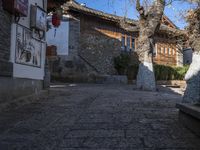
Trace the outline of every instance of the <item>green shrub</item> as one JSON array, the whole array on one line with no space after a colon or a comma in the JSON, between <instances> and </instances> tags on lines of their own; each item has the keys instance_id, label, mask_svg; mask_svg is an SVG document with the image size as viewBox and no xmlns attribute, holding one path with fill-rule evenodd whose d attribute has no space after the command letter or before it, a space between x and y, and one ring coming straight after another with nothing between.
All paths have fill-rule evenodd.
<instances>
[{"instance_id":1,"label":"green shrub","mask_svg":"<svg viewBox=\"0 0 200 150\"><path fill-rule=\"evenodd\" d=\"M122 54L114 58L114 66L117 71L119 75L127 75L127 77L129 81L134 80L136 79L138 71L138 62L136 57L131 55L127 53L122 53ZM156 80L183 80L186 73L189 68L189 66L177 67L173 67L169 66L161 65L154 64L154 71Z\"/></svg>"},{"instance_id":2,"label":"green shrub","mask_svg":"<svg viewBox=\"0 0 200 150\"><path fill-rule=\"evenodd\" d=\"M127 68L130 62L130 58L131 59L129 54L125 53L123 53L118 56L114 58L114 66L117 71L119 75L125 75L127 71Z\"/></svg>"},{"instance_id":3,"label":"green shrub","mask_svg":"<svg viewBox=\"0 0 200 150\"><path fill-rule=\"evenodd\" d=\"M138 71L139 65L137 64L132 64L128 66L127 70L127 74L126 74L129 81L134 80L136 79Z\"/></svg>"},{"instance_id":4,"label":"green shrub","mask_svg":"<svg viewBox=\"0 0 200 150\"><path fill-rule=\"evenodd\" d=\"M160 65L154 65L154 69L155 75L156 80L183 80L186 73L189 68L189 66L179 67L175 67Z\"/></svg>"},{"instance_id":5,"label":"green shrub","mask_svg":"<svg viewBox=\"0 0 200 150\"><path fill-rule=\"evenodd\" d=\"M118 56L114 58L114 66L117 71L118 74L121 75L127 75L128 77L128 78L132 76L132 74L134 78L136 78L138 67L138 65L139 63L137 54L135 52L133 53L122 53Z\"/></svg>"}]
</instances>

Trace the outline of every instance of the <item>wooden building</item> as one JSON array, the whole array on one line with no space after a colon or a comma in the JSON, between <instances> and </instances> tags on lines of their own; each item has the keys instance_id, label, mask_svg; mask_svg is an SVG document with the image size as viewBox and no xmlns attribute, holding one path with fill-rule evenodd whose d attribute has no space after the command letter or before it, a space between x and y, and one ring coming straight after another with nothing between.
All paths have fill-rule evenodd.
<instances>
[{"instance_id":1,"label":"wooden building","mask_svg":"<svg viewBox=\"0 0 200 150\"><path fill-rule=\"evenodd\" d=\"M177 42L177 38L179 38L179 36L173 35L171 35L172 30L177 30L179 33L178 29L179 30L176 26L167 16L163 16L162 20L162 24L159 33L157 33L155 39L156 39L155 48L154 63L163 65L176 66L181 66L183 63L183 58L182 53L180 47L181 47Z\"/></svg>"},{"instance_id":2,"label":"wooden building","mask_svg":"<svg viewBox=\"0 0 200 150\"><path fill-rule=\"evenodd\" d=\"M99 11L89 8L83 4L79 4L73 0L70 0L65 3L62 6L64 12L64 16L69 18L69 42L68 57L72 58L70 55L76 56L96 71L102 74L116 74L116 70L114 69L114 65L113 58L123 52L134 53L137 48L138 26L138 21L114 15ZM163 16L162 23L159 33L156 34L155 41L156 39L154 54L154 62L158 64L168 65L175 66L179 65L180 59L178 53L176 39L178 37L170 37L171 31L178 30L176 26L165 16ZM127 26L131 27L136 29L131 31L127 29ZM76 37L73 36L76 35ZM73 52L76 51L76 53Z\"/></svg>"}]
</instances>

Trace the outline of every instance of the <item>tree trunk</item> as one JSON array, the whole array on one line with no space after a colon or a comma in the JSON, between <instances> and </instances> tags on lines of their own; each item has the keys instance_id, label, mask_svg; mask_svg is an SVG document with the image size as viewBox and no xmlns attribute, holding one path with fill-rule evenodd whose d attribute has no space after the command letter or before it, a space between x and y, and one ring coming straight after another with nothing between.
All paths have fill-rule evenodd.
<instances>
[{"instance_id":1,"label":"tree trunk","mask_svg":"<svg viewBox=\"0 0 200 150\"><path fill-rule=\"evenodd\" d=\"M187 73L186 74L185 79L187 83L187 87L184 94L183 101L183 102L188 103L199 103L200 105L200 41L200 27L199 29L200 21L200 9L198 6L198 8L191 11L189 11L187 18L188 23L189 23L187 28L189 40L189 44L192 49L194 50L192 62Z\"/></svg>"},{"instance_id":2,"label":"tree trunk","mask_svg":"<svg viewBox=\"0 0 200 150\"><path fill-rule=\"evenodd\" d=\"M185 76L185 79L187 83L187 85L186 89L184 93L183 102L186 103L200 103L200 52L195 52L193 55L192 63L191 64L188 71L187 72Z\"/></svg>"},{"instance_id":3,"label":"tree trunk","mask_svg":"<svg viewBox=\"0 0 200 150\"><path fill-rule=\"evenodd\" d=\"M152 56L151 43L151 39L147 37L144 36L140 38L139 41L138 45L141 45L140 50L143 53L139 54L140 56L140 60L139 69L138 71L136 85L137 83L137 88L141 90L154 91L156 90L156 85L154 72Z\"/></svg>"},{"instance_id":4,"label":"tree trunk","mask_svg":"<svg viewBox=\"0 0 200 150\"><path fill-rule=\"evenodd\" d=\"M137 88L143 90L155 91L156 89L156 85L152 59L154 48L154 39L155 33L159 30L160 26L165 4L165 0L155 0L153 5L147 10L145 11L143 6L140 5L140 0L137 0L136 8L138 11L140 15L139 26L139 34L138 41L137 52L139 59L140 62L139 69L137 76Z\"/></svg>"}]
</instances>

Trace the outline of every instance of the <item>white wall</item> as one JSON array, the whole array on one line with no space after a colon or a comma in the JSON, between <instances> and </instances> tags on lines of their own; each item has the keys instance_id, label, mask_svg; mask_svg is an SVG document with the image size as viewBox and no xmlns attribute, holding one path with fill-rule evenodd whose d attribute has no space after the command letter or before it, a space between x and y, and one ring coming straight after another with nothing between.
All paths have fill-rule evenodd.
<instances>
[{"instance_id":1,"label":"white wall","mask_svg":"<svg viewBox=\"0 0 200 150\"><path fill-rule=\"evenodd\" d=\"M16 63L15 55L16 53L16 32L17 24L13 22L11 29L11 54L10 61L13 62L13 77L21 78L25 78L34 79L43 80L44 76L44 70L45 58L46 48L46 44L45 39L43 42L39 42L42 43L41 54L41 63L40 67L37 67L24 64ZM27 17L21 17L19 22L17 23L25 27L30 29L30 8L31 4L35 5L37 3L38 6L45 9L46 5L46 0L29 0L29 13Z\"/></svg>"},{"instance_id":2,"label":"white wall","mask_svg":"<svg viewBox=\"0 0 200 150\"><path fill-rule=\"evenodd\" d=\"M51 27L52 28L47 31L46 39L47 37L47 44L48 46L55 45L57 48L57 54L60 55L68 55L69 53L68 49L69 43L69 22L67 21L61 21L61 25L57 28L54 28L52 24L50 22Z\"/></svg>"}]
</instances>

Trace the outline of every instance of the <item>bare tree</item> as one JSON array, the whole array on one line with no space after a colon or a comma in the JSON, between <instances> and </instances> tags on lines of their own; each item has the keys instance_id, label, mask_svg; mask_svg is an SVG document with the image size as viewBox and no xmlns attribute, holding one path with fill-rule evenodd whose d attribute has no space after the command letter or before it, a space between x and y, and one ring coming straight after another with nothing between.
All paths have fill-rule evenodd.
<instances>
[{"instance_id":1,"label":"bare tree","mask_svg":"<svg viewBox=\"0 0 200 150\"><path fill-rule=\"evenodd\" d=\"M144 90L149 90L153 91L156 90L156 86L154 73L153 66L153 62L152 58L154 46L154 40L155 34L159 29L161 24L161 20L163 15L165 4L165 0L155 0L151 6L146 11L142 5L141 7L140 0L136 0L136 8L139 13L140 17L139 22L139 32L138 43L137 52L139 59L140 62L139 69L137 77L137 88Z\"/></svg>"},{"instance_id":2,"label":"bare tree","mask_svg":"<svg viewBox=\"0 0 200 150\"><path fill-rule=\"evenodd\" d=\"M161 21L163 14L165 6L174 3L172 2L176 0L154 0L153 2L146 0L143 2L143 6L141 5L141 1L139 0L129 0L130 3L136 2L136 10L138 11L139 15L139 21L137 25L138 26L131 26L125 23L127 22L121 19L120 26L129 31L139 31L138 43L137 48L137 54L140 62L139 69L137 77L137 88L140 89L145 90L149 90L153 91L156 90L156 86L153 67L153 62L152 58L155 42L155 34L159 32L160 27L162 28L166 28L167 33L168 31L168 36L176 40L179 51L180 52L182 52L182 45L184 45L186 41L187 37L186 38L186 33L183 31L171 28L167 28L166 26L161 25Z\"/></svg>"},{"instance_id":3,"label":"bare tree","mask_svg":"<svg viewBox=\"0 0 200 150\"><path fill-rule=\"evenodd\" d=\"M146 0L143 1L143 7L141 4L140 0L129 0L130 4L136 2L136 10L138 11L139 15L139 20L136 26L131 25L127 23L125 18L123 18L120 22L120 26L125 29L125 30L134 32L135 31L139 31L139 35L138 40L136 52L138 56L140 62L139 66L139 70L137 76L137 88L142 90L146 90L155 91L156 89L156 85L154 72L153 65L153 53L155 42L154 38L156 33L159 29L161 24L161 21L163 14L165 6L165 0L155 0L155 1L151 3L150 1Z\"/></svg>"}]
</instances>

